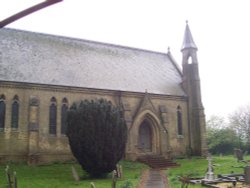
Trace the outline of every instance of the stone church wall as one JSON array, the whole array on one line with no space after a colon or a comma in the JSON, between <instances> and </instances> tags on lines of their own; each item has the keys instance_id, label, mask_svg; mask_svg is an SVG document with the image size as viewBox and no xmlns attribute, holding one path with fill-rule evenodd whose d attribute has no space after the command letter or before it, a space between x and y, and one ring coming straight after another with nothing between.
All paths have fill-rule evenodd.
<instances>
[{"instance_id":1,"label":"stone church wall","mask_svg":"<svg viewBox=\"0 0 250 188\"><path fill-rule=\"evenodd\" d=\"M116 105L123 104L125 111L125 117L129 131L129 139L127 145L126 158L134 160L143 153L137 149L138 131L140 124L146 116L151 118L155 125L153 129L153 153L165 155L167 157L174 156L185 155L189 143L189 139L187 109L187 102L185 97L170 96L162 95L156 95L148 93L138 93L115 91L92 89L55 86L32 84L15 83L9 82L0 82L0 95L5 95L6 109L5 128L0 134L0 163L7 160L20 161L27 161L30 163L47 163L53 161L64 161L73 159L68 143L67 137L61 134L61 114L62 99L67 98L69 107L74 102L86 99L91 99L106 98ZM49 109L52 97L55 97L57 109L57 122L56 135L49 135ZM19 105L19 125L18 129L11 129L11 106L14 95L18 95ZM177 106L181 107L183 134L177 135ZM32 102L33 98L37 99L37 103L32 107Z\"/></svg>"}]
</instances>

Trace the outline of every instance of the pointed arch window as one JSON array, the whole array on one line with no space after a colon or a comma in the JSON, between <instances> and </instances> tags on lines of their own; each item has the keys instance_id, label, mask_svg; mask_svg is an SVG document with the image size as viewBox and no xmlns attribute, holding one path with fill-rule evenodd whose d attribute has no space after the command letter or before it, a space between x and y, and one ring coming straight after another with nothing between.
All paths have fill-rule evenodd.
<instances>
[{"instance_id":1,"label":"pointed arch window","mask_svg":"<svg viewBox=\"0 0 250 188\"><path fill-rule=\"evenodd\" d=\"M5 114L6 108L5 97L6 96L2 95L0 97L0 131L4 129L5 125Z\"/></svg>"},{"instance_id":2,"label":"pointed arch window","mask_svg":"<svg viewBox=\"0 0 250 188\"><path fill-rule=\"evenodd\" d=\"M183 135L183 131L182 118L182 111L180 106L178 106L177 109L177 127L178 135Z\"/></svg>"},{"instance_id":3,"label":"pointed arch window","mask_svg":"<svg viewBox=\"0 0 250 188\"><path fill-rule=\"evenodd\" d=\"M57 111L56 98L54 97L52 97L50 101L49 116L49 133L55 135L56 135L57 119Z\"/></svg>"},{"instance_id":4,"label":"pointed arch window","mask_svg":"<svg viewBox=\"0 0 250 188\"><path fill-rule=\"evenodd\" d=\"M188 62L187 60L188 64L192 64L192 57L190 55L188 58Z\"/></svg>"},{"instance_id":5,"label":"pointed arch window","mask_svg":"<svg viewBox=\"0 0 250 188\"><path fill-rule=\"evenodd\" d=\"M67 119L68 103L68 102L67 98L63 98L62 102L61 113L61 134L66 134L67 122L66 123Z\"/></svg>"},{"instance_id":6,"label":"pointed arch window","mask_svg":"<svg viewBox=\"0 0 250 188\"><path fill-rule=\"evenodd\" d=\"M11 121L11 128L13 129L17 129L18 127L19 111L19 100L17 95L15 95L13 99L12 106Z\"/></svg>"}]
</instances>

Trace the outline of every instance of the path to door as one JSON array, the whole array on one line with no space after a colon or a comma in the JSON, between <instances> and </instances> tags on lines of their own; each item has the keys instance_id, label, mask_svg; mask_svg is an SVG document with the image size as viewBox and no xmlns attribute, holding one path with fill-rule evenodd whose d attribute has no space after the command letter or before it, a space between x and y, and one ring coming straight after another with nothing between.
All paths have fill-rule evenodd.
<instances>
[{"instance_id":1,"label":"path to door","mask_svg":"<svg viewBox=\"0 0 250 188\"><path fill-rule=\"evenodd\" d=\"M142 175L139 186L136 188L168 188L168 183L167 178L165 174L165 170L153 169L148 169L150 170L146 170Z\"/></svg>"}]
</instances>

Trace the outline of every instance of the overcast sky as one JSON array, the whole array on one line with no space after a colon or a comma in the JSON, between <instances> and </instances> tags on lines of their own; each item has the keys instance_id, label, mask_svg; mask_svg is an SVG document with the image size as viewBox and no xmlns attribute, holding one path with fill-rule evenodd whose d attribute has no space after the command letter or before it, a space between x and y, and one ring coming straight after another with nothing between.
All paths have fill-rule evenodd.
<instances>
[{"instance_id":1,"label":"overcast sky","mask_svg":"<svg viewBox=\"0 0 250 188\"><path fill-rule=\"evenodd\" d=\"M212 115L218 115L226 117L240 106L250 104L250 85L249 81L250 63L250 0L64 0L64 1L39 11L8 25L8 27L53 34L73 37L132 47L167 53L168 46L180 67L182 55L180 51L183 38L186 20L188 20L191 31L195 42L198 47L198 58L200 70L203 103L208 118ZM23 9L42 1L36 0L0 0L0 21Z\"/></svg>"}]
</instances>

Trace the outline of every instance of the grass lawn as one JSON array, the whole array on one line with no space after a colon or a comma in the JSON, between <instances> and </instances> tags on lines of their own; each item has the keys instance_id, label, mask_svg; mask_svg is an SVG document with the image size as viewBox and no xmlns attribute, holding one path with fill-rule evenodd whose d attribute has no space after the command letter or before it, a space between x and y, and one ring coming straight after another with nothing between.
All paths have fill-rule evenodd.
<instances>
[{"instance_id":1,"label":"grass lawn","mask_svg":"<svg viewBox=\"0 0 250 188\"><path fill-rule=\"evenodd\" d=\"M11 169L17 172L18 182L18 187L21 188L75 188L90 187L90 182L94 182L97 188L111 188L111 173L107 178L101 179L88 179L86 173L84 173L79 165L75 163L68 163L64 164L56 164L36 166L28 166L25 164L9 164L10 168ZM185 175L190 175L190 177L204 177L207 169L208 161L203 158L193 158L191 159L185 159L177 160L181 167L168 169L167 173L171 188L177 188L182 187L178 179L178 176ZM214 170L215 175L222 174L236 173L243 173L243 168L245 164L241 162L237 162L236 158L232 156L225 156L221 157L217 156L213 156L213 160ZM117 188L120 188L126 181L130 181L133 185L133 187L136 187L143 169L149 168L142 164L133 162L123 161L120 164L122 165L123 169L124 178L117 181ZM5 172L5 165L0 165L0 188L6 188L7 184ZM75 167L78 173L83 179L77 184L72 177L71 168L72 164ZM201 188L201 185L190 185L189 188ZM250 156L246 156L244 160L250 160Z\"/></svg>"},{"instance_id":2,"label":"grass lawn","mask_svg":"<svg viewBox=\"0 0 250 188\"><path fill-rule=\"evenodd\" d=\"M181 184L178 179L178 176L185 175L190 175L190 177L204 177L206 173L207 165L208 167L208 162L206 159L202 158L194 158L190 159L186 159L178 160L176 161L182 166L177 168L172 168L167 171L169 181L172 188L177 188L181 187ZM214 166L214 173L217 177L218 174L229 174L233 172L234 173L243 173L244 171L243 167L246 165L242 162L237 162L236 158L232 156L225 156L221 157L217 156L213 156L212 158L212 162ZM198 185L191 185L188 187L193 188L199 188L203 186ZM246 156L248 157L244 157L245 160L250 160L250 156Z\"/></svg>"},{"instance_id":3,"label":"grass lawn","mask_svg":"<svg viewBox=\"0 0 250 188\"><path fill-rule=\"evenodd\" d=\"M9 164L9 168L17 172L18 182L18 188L75 188L90 187L90 182L94 182L97 188L111 188L111 184L112 180L110 173L107 178L101 179L87 179L86 173L84 173L79 165L75 163L70 164L68 163L66 164L57 164L37 166L28 166L25 164ZM128 179L132 183L135 188L140 176L143 169L148 168L144 165L139 163L124 161L120 163L123 168L124 179L118 179L117 184L117 188L120 188L122 184L124 184ZM5 172L5 165L0 165L0 188L6 188L7 184ZM72 164L75 167L78 173L83 179L77 184L72 177L71 168Z\"/></svg>"}]
</instances>

